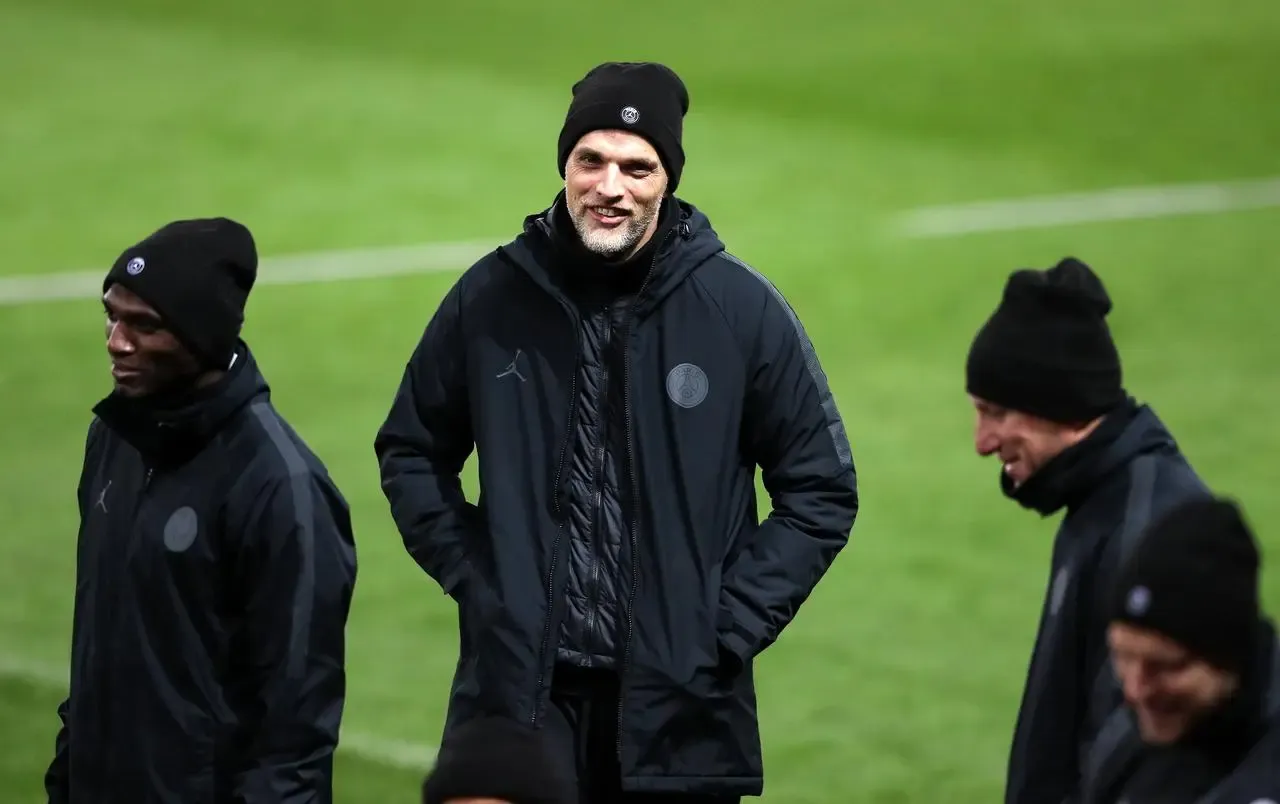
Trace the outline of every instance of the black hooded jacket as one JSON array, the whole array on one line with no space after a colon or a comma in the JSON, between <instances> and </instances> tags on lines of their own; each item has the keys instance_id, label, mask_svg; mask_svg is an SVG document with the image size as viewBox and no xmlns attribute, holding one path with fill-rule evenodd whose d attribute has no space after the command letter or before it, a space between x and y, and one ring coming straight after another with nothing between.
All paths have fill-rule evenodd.
<instances>
[{"instance_id":1,"label":"black hooded jacket","mask_svg":"<svg viewBox=\"0 0 1280 804\"><path fill-rule=\"evenodd\" d=\"M1002 491L1022 505L1045 516L1067 509L1054 542L1052 566L1009 759L1005 804L1061 804L1079 793L1082 763L1101 723L1121 700L1106 655L1105 635L1110 588L1118 566L1150 523L1181 502L1210 493L1180 452L1173 437L1150 408L1129 399L1107 416L1087 438L1056 456L1017 489L1001 474Z\"/></svg>"},{"instance_id":2,"label":"black hooded jacket","mask_svg":"<svg viewBox=\"0 0 1280 804\"><path fill-rule=\"evenodd\" d=\"M1256 630L1257 650L1241 676L1237 692L1175 744L1163 746L1144 745L1130 709L1122 705L1103 723L1084 769L1082 804L1256 804L1280 800L1280 647L1273 624L1264 618Z\"/></svg>"},{"instance_id":3,"label":"black hooded jacket","mask_svg":"<svg viewBox=\"0 0 1280 804\"><path fill-rule=\"evenodd\" d=\"M673 197L675 218L663 229L641 287L610 336L611 440L590 442L616 445L618 499L594 510L626 523L616 552L596 549L597 568L615 573L622 594L610 632L621 680L619 755L626 790L758 794L763 776L751 660L777 639L848 539L859 505L852 454L824 374L796 315L770 283L728 253L703 213ZM444 738L459 721L487 712L540 723L565 619L577 604L565 594L572 577L594 577L578 555L586 520L575 524L576 480L593 475L571 466L581 432L584 314L566 291L564 258L557 244L553 210L527 217L523 233L472 266L448 292L416 346L375 444L385 493L409 553L459 604L461 649ZM465 500L458 474L474 449L479 459L481 494L476 504ZM764 522L758 521L754 477L759 465L774 508Z\"/></svg>"},{"instance_id":4,"label":"black hooded jacket","mask_svg":"<svg viewBox=\"0 0 1280 804\"><path fill-rule=\"evenodd\" d=\"M98 804L327 804L332 801L332 761L345 699L345 626L356 575L355 549L346 502L315 455L272 407L267 385L247 348L241 343L234 366L219 382L161 406L110 396L95 406L77 495L80 515L69 695L58 709L62 724L45 782L51 804L83 801Z\"/></svg>"}]
</instances>

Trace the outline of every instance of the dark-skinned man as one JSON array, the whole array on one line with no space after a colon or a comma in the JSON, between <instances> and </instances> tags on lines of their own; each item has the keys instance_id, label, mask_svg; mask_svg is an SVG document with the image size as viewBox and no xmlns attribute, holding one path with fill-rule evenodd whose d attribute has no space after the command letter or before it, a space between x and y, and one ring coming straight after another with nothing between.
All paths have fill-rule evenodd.
<instances>
[{"instance_id":1,"label":"dark-skinned man","mask_svg":"<svg viewBox=\"0 0 1280 804\"><path fill-rule=\"evenodd\" d=\"M356 555L347 504L320 461L272 405L269 388L240 332L245 304L257 274L257 251L252 235L242 224L219 218L172 222L119 254L103 282L106 335L115 388L94 407L78 489L79 527L69 695L58 709L62 724L45 781L50 804L268 804L326 804L332 800L332 761L345 699L345 627L356 574Z\"/></svg>"}]
</instances>

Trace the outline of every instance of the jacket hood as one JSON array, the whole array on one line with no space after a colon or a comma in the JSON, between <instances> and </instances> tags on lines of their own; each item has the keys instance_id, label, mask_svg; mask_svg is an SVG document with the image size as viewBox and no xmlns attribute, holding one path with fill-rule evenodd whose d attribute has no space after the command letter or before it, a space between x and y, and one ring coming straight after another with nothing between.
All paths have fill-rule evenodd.
<instances>
[{"instance_id":1,"label":"jacket hood","mask_svg":"<svg viewBox=\"0 0 1280 804\"><path fill-rule=\"evenodd\" d=\"M191 457L213 438L228 419L256 398L269 395L269 388L250 349L241 340L237 345L234 364L218 381L206 387L189 389L175 394L134 399L113 392L94 406L93 411L103 422L150 460L164 463L181 462Z\"/></svg>"},{"instance_id":2,"label":"jacket hood","mask_svg":"<svg viewBox=\"0 0 1280 804\"><path fill-rule=\"evenodd\" d=\"M653 310L699 266L726 249L707 216L692 204L672 195L663 202L676 205L678 219L656 251L654 261L636 302L636 314L642 317ZM559 299L564 294L556 279L554 242L557 235L555 216L557 208L565 203L565 194L562 189L548 208L525 217L522 232L510 242L498 248L498 254L525 271L542 287Z\"/></svg>"}]
</instances>

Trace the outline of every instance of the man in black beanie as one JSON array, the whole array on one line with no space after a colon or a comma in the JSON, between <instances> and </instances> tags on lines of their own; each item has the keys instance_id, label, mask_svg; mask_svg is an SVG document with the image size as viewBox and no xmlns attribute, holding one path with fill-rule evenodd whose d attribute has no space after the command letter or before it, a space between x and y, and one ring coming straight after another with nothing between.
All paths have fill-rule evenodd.
<instances>
[{"instance_id":1,"label":"man in black beanie","mask_svg":"<svg viewBox=\"0 0 1280 804\"><path fill-rule=\"evenodd\" d=\"M461 650L443 741L463 721L489 710L534 725L547 734L551 749L573 767L584 802L730 802L762 792L764 774L755 699L754 660L778 638L845 545L860 505L852 452L821 364L798 316L769 281L729 252L702 211L674 194L684 173L683 120L691 99L681 78L662 64L609 62L592 68L575 84L556 147L563 187L549 208L525 218L522 234L474 264L452 287L421 335L375 443L384 492L409 554L458 603ZM481 493L475 504L464 497L458 473L474 450L480 458ZM757 470L775 505L762 523L754 501Z\"/></svg>"},{"instance_id":2,"label":"man in black beanie","mask_svg":"<svg viewBox=\"0 0 1280 804\"><path fill-rule=\"evenodd\" d=\"M685 160L682 144L683 118L690 106L686 85L669 67L654 63L605 63L591 70L573 86L573 97L557 141L558 167L566 189L557 201L586 251L610 261L626 260L653 238L660 223L673 224L676 202L671 199L678 186Z\"/></svg>"},{"instance_id":3,"label":"man in black beanie","mask_svg":"<svg viewBox=\"0 0 1280 804\"><path fill-rule=\"evenodd\" d=\"M1107 322L1113 304L1099 276L1084 262L1069 256L1047 270L1020 269L1009 275L1000 302L973 340L966 364L966 387L977 413L975 447L980 456L997 456L1001 464L999 479L1002 494L1044 517L1066 510L1055 540L1049 580L1010 753L1005 804L1059 804L1079 789L1082 759L1102 719L1120 699L1106 659L1104 606L1120 559L1151 521L1180 502L1209 494L1156 414L1124 391L1120 358Z\"/></svg>"},{"instance_id":4,"label":"man in black beanie","mask_svg":"<svg viewBox=\"0 0 1280 804\"><path fill-rule=\"evenodd\" d=\"M1262 613L1259 598L1260 549L1235 502L1215 497L1177 506L1153 525L1119 572L1108 610L1110 654L1125 700L1105 722L1085 764L1082 801L1091 804L1191 804L1207 801L1255 803L1276 800L1280 793L1280 648L1272 621Z\"/></svg>"},{"instance_id":5,"label":"man in black beanie","mask_svg":"<svg viewBox=\"0 0 1280 804\"><path fill-rule=\"evenodd\" d=\"M118 393L136 397L210 383L230 367L243 322L245 303L256 279L257 259L253 236L243 225L227 219L177 221L166 225L120 255L104 279L103 288L109 326L119 314L133 313L135 319L149 313L162 337L135 348L132 340L121 338L107 340ZM161 341L167 348L156 348Z\"/></svg>"},{"instance_id":6,"label":"man in black beanie","mask_svg":"<svg viewBox=\"0 0 1280 804\"><path fill-rule=\"evenodd\" d=\"M544 732L503 717L483 717L461 725L441 749L433 768L424 781L422 803L427 804L579 804L578 794L569 776L564 773L557 757L547 746Z\"/></svg>"},{"instance_id":7,"label":"man in black beanie","mask_svg":"<svg viewBox=\"0 0 1280 804\"><path fill-rule=\"evenodd\" d=\"M323 464L272 406L269 389L240 333L245 303L256 278L257 258L253 237L241 223L219 218L172 222L119 254L104 281L105 335L115 388L94 407L77 493L80 517L69 695L57 709L62 723L45 780L50 804L104 800L166 803L271 804L286 801L326 804L332 801L332 762L345 696L345 626L357 568L348 507Z\"/></svg>"}]
</instances>

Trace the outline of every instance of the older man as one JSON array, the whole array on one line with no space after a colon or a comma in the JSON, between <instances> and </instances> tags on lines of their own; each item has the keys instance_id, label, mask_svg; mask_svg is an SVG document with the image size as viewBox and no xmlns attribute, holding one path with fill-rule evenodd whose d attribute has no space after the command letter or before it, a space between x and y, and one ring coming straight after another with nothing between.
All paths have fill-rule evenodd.
<instances>
[{"instance_id":1,"label":"older man","mask_svg":"<svg viewBox=\"0 0 1280 804\"><path fill-rule=\"evenodd\" d=\"M474 264L450 290L419 340L376 443L385 494L409 552L459 605L461 649L444 742L456 725L481 713L511 716L543 728L588 801L686 800L727 801L762 792L763 776L752 661L779 637L848 539L859 506L853 458L826 376L795 312L767 279L727 252L704 213L675 195L686 162L680 139L690 97L682 80L663 64L608 62L577 81L556 150L564 188L548 209L525 218L522 234ZM464 499L458 474L474 448L479 455L481 495L477 504ZM774 509L759 523L754 481L759 466Z\"/></svg>"}]
</instances>

